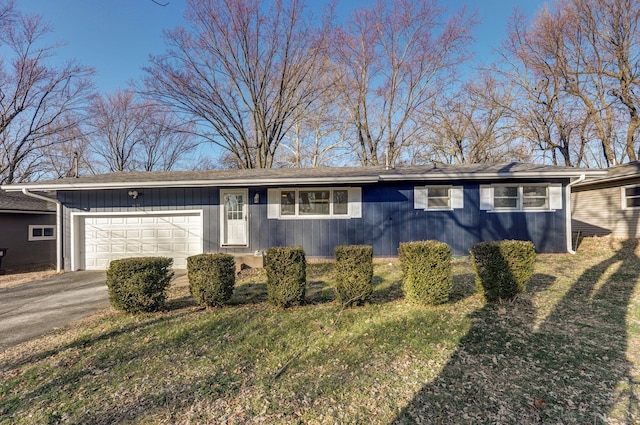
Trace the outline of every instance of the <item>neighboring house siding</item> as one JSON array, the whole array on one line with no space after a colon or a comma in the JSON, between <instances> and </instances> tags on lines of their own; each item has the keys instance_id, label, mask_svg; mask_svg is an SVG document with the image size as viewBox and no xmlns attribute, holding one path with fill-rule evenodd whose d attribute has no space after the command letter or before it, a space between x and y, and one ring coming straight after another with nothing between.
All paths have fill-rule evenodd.
<instances>
[{"instance_id":1,"label":"neighboring house siding","mask_svg":"<svg viewBox=\"0 0 640 425\"><path fill-rule=\"evenodd\" d=\"M249 240L248 247L220 248L220 187L137 189L139 196L135 200L127 195L127 190L59 191L57 196L64 204L64 248L65 269L70 266L71 212L126 212L192 210L203 210L203 247L205 252L251 253L274 246L302 246L308 257L333 257L334 246L341 244L372 244L376 257L396 257L399 243L413 240L436 239L450 244L455 255L466 255L472 245L483 240L516 239L532 240L539 252L566 252L565 225L565 210L538 212L489 212L480 210L479 185L493 182L455 181L450 184L464 187L464 208L445 211L427 211L414 208L414 187L426 182L411 182L356 185L362 189L362 218L340 219L267 219L267 187L248 187ZM253 203L256 192L260 203ZM567 183L562 180L556 180L552 183Z\"/></svg>"},{"instance_id":2,"label":"neighboring house siding","mask_svg":"<svg viewBox=\"0 0 640 425\"><path fill-rule=\"evenodd\" d=\"M622 186L640 184L640 179L629 179L622 183L597 185L575 188L572 192L572 230L586 236L609 236L623 238L640 238L640 209L622 209Z\"/></svg>"},{"instance_id":3,"label":"neighboring house siding","mask_svg":"<svg viewBox=\"0 0 640 425\"><path fill-rule=\"evenodd\" d=\"M55 225L56 221L56 214L1 213L0 216L0 226L2 230L0 236L0 248L8 248L7 254L2 260L1 269L23 268L29 266L34 266L51 265L56 263L56 240L41 240L29 241L29 225Z\"/></svg>"}]
</instances>

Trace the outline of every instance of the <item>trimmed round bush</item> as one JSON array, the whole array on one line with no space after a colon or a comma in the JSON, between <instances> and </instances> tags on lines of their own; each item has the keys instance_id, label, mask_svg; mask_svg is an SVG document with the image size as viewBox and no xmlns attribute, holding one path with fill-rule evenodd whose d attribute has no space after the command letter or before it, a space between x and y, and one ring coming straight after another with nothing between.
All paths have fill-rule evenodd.
<instances>
[{"instance_id":1,"label":"trimmed round bush","mask_svg":"<svg viewBox=\"0 0 640 425\"><path fill-rule=\"evenodd\" d=\"M306 260L304 251L302 247L273 247L266 250L265 267L267 275L267 302L274 306L286 308L291 306L303 304L305 298L306 288Z\"/></svg>"},{"instance_id":2,"label":"trimmed round bush","mask_svg":"<svg viewBox=\"0 0 640 425\"><path fill-rule=\"evenodd\" d=\"M162 257L138 257L111 261L110 265L107 271L107 284L111 305L116 309L130 313L151 312L160 310L164 306L167 296L167 289L174 274L170 268L173 262L172 258Z\"/></svg>"},{"instance_id":3,"label":"trimmed round bush","mask_svg":"<svg viewBox=\"0 0 640 425\"><path fill-rule=\"evenodd\" d=\"M482 242L474 245L470 250L472 264L476 275L476 285L478 292L482 294L487 301L492 302L502 299L512 299L518 294L526 291L526 285L533 274L536 255L533 243L529 241L504 240L500 241Z\"/></svg>"},{"instance_id":4,"label":"trimmed round bush","mask_svg":"<svg viewBox=\"0 0 640 425\"><path fill-rule=\"evenodd\" d=\"M217 307L225 305L232 296L235 283L235 260L232 255L223 253L217 253L213 254L201 254L193 256L187 258L187 266L190 292L196 303L203 306L212 307Z\"/></svg>"},{"instance_id":5,"label":"trimmed round bush","mask_svg":"<svg viewBox=\"0 0 640 425\"><path fill-rule=\"evenodd\" d=\"M399 255L403 272L402 287L406 299L413 303L421 305L436 305L448 302L452 286L452 260L451 248L445 243L432 240L401 243L399 247Z\"/></svg>"},{"instance_id":6,"label":"trimmed round bush","mask_svg":"<svg viewBox=\"0 0 640 425\"><path fill-rule=\"evenodd\" d=\"M334 278L337 300L343 305L349 306L356 305L361 305L368 302L373 292L373 248L368 245L340 245L335 247L334 254L336 262L334 268Z\"/></svg>"}]
</instances>

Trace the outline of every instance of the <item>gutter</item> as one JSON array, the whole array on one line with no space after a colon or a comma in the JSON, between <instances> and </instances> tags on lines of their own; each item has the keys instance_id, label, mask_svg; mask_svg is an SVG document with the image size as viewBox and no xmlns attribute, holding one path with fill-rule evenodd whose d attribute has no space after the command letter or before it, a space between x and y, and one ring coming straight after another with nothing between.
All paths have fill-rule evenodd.
<instances>
[{"instance_id":1,"label":"gutter","mask_svg":"<svg viewBox=\"0 0 640 425\"><path fill-rule=\"evenodd\" d=\"M47 197L29 192L28 188L23 188L22 193L27 196L37 199L49 202L52 202L56 204L56 272L59 273L62 271L62 203L56 199L52 199Z\"/></svg>"},{"instance_id":2,"label":"gutter","mask_svg":"<svg viewBox=\"0 0 640 425\"><path fill-rule=\"evenodd\" d=\"M572 221L571 202L571 187L585 180L586 176L585 174L581 174L578 179L568 184L565 189L565 197L567 205L566 210L566 235L567 249L568 253L572 254L576 254L576 252L572 247L572 238L571 225Z\"/></svg>"}]
</instances>

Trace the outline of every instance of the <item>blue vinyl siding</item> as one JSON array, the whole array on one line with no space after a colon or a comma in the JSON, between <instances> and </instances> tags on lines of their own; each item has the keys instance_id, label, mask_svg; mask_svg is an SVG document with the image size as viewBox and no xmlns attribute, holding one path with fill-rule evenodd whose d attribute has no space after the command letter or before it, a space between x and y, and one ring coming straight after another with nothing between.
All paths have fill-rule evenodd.
<instances>
[{"instance_id":1,"label":"blue vinyl siding","mask_svg":"<svg viewBox=\"0 0 640 425\"><path fill-rule=\"evenodd\" d=\"M455 255L466 255L473 244L485 240L516 239L532 240L539 252L566 252L565 209L552 212L490 212L480 210L479 185L493 182L454 181L450 184L464 187L464 208L447 211L427 211L414 209L414 187L429 184L424 182L385 183L362 185L362 218L342 219L267 219L267 189L263 187L248 187L249 221L249 242L247 247L220 248L220 187L131 189L139 191L139 196L135 201L123 190L59 191L58 196L65 206L64 229L64 249L66 258L70 257L70 211L99 212L124 212L190 210L203 210L203 244L205 252L253 252L275 246L302 246L308 257L333 257L334 246L341 244L367 244L373 246L375 257L396 257L399 243L414 240L435 239L450 244ZM259 203L254 205L254 195L259 193ZM567 180L555 180L549 182L567 184ZM527 183L519 179L516 183Z\"/></svg>"}]
</instances>

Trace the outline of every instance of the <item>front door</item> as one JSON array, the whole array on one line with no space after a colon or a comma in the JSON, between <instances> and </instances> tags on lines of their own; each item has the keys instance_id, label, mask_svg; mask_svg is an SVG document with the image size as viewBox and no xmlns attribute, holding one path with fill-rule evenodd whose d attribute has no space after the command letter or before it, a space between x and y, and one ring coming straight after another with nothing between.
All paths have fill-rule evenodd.
<instances>
[{"instance_id":1,"label":"front door","mask_svg":"<svg viewBox=\"0 0 640 425\"><path fill-rule=\"evenodd\" d=\"M221 222L221 245L247 245L248 213L247 204L248 192L245 190L221 190L221 199L222 203L221 208L222 213Z\"/></svg>"}]
</instances>

